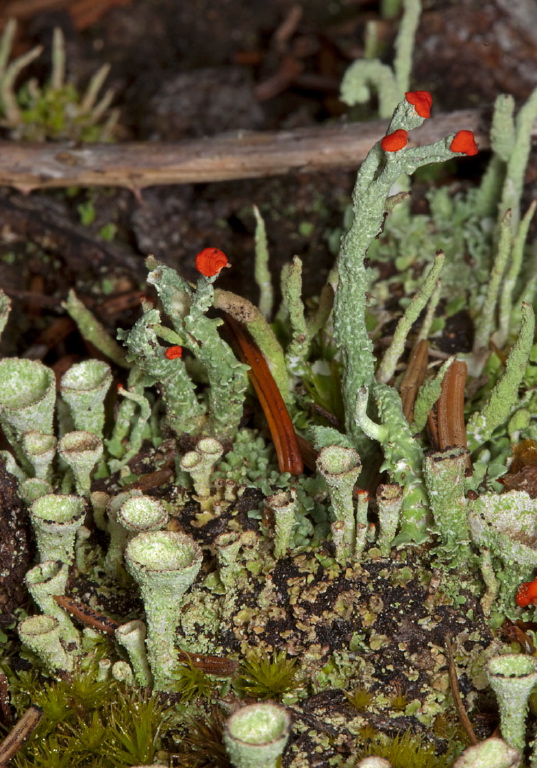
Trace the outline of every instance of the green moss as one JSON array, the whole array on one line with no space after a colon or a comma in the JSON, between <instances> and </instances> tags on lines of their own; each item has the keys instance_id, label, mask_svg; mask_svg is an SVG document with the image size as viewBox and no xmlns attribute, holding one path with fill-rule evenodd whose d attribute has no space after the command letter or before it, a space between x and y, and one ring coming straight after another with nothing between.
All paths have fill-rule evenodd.
<instances>
[{"instance_id":1,"label":"green moss","mask_svg":"<svg viewBox=\"0 0 537 768\"><path fill-rule=\"evenodd\" d=\"M374 701L375 697L370 691L363 687L359 686L350 693L345 692L345 696L353 708L359 712L361 712L368 709Z\"/></svg>"},{"instance_id":2,"label":"green moss","mask_svg":"<svg viewBox=\"0 0 537 768\"><path fill-rule=\"evenodd\" d=\"M217 707L213 706L209 715L206 719L202 718L191 718L185 723L184 732L179 741L179 745L171 750L172 765L178 768L232 768L223 743L223 731L225 719L221 710Z\"/></svg>"},{"instance_id":3,"label":"green moss","mask_svg":"<svg viewBox=\"0 0 537 768\"><path fill-rule=\"evenodd\" d=\"M170 707L160 702L156 696L129 689L113 681L98 681L94 668L66 680L52 681L42 684L36 672L11 675L11 690L20 716L30 701L43 708L43 718L29 742L22 747L13 761L15 768L62 768L74 765L95 768L111 768L153 763L160 746L160 735L165 725L172 725L174 714Z\"/></svg>"},{"instance_id":4,"label":"green moss","mask_svg":"<svg viewBox=\"0 0 537 768\"><path fill-rule=\"evenodd\" d=\"M280 700L283 695L293 690L298 684L297 659L287 659L285 651L274 651L271 658L264 650L255 654L251 654L241 665L241 672L234 685L235 689L243 696L249 696L261 700L275 699Z\"/></svg>"},{"instance_id":5,"label":"green moss","mask_svg":"<svg viewBox=\"0 0 537 768\"><path fill-rule=\"evenodd\" d=\"M456 743L451 745L448 752L443 755L437 755L436 747L421 734L414 734L410 730L391 738L387 738L381 735L376 735L368 739L368 743L362 750L358 750L357 756L358 760L370 755L382 757L388 760L393 768L450 768L462 745Z\"/></svg>"},{"instance_id":6,"label":"green moss","mask_svg":"<svg viewBox=\"0 0 537 768\"><path fill-rule=\"evenodd\" d=\"M200 699L205 699L209 698L214 689L215 683L213 679L199 668L195 667L190 660L182 665L174 672L173 677L174 681L171 687L174 693L179 694L182 702L184 703Z\"/></svg>"}]
</instances>

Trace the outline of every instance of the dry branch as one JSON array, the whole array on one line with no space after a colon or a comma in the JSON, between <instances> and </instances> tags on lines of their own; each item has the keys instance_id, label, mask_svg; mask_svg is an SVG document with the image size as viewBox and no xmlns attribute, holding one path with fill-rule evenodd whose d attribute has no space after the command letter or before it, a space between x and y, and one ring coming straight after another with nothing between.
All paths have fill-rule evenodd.
<instances>
[{"instance_id":1,"label":"dry branch","mask_svg":"<svg viewBox=\"0 0 537 768\"><path fill-rule=\"evenodd\" d=\"M89 144L82 146L55 143L39 144L0 142L0 184L28 192L34 189L76 186L122 186L137 191L147 186L219 181L280 175L291 171L308 172L339 168L355 168L362 162L372 145L385 134L388 121L331 125L276 132L244 132L176 143L131 142L115 144ZM489 121L483 110L465 110L436 116L412 134L414 144L426 144L462 129L472 130L480 147L485 150L489 145L488 133Z\"/></svg>"}]
</instances>

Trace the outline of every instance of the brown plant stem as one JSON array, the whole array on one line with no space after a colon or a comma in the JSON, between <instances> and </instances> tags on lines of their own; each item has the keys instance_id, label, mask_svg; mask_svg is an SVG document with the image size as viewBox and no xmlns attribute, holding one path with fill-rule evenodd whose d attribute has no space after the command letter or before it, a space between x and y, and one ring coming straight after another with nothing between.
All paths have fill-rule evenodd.
<instances>
[{"instance_id":1,"label":"brown plant stem","mask_svg":"<svg viewBox=\"0 0 537 768\"><path fill-rule=\"evenodd\" d=\"M0 722L7 726L13 722L13 716L10 707L9 684L7 676L3 673L0 673Z\"/></svg>"},{"instance_id":2,"label":"brown plant stem","mask_svg":"<svg viewBox=\"0 0 537 768\"><path fill-rule=\"evenodd\" d=\"M293 475L302 474L304 466L295 431L285 404L264 357L246 329L229 314L225 314L226 325L229 331L240 358L245 363L250 366L249 376L265 415L277 455L280 472L287 472Z\"/></svg>"},{"instance_id":3,"label":"brown plant stem","mask_svg":"<svg viewBox=\"0 0 537 768\"><path fill-rule=\"evenodd\" d=\"M464 396L467 373L466 363L459 361L454 361L446 373L442 383L441 395L429 416L428 425L432 440L436 450L442 451L452 447L467 447L467 440L464 416ZM471 461L468 453L467 458L467 467L471 469Z\"/></svg>"},{"instance_id":4,"label":"brown plant stem","mask_svg":"<svg viewBox=\"0 0 537 768\"><path fill-rule=\"evenodd\" d=\"M66 596L54 596L54 599L60 607L86 625L97 631L114 637L116 629L120 626L120 623L95 611L88 606Z\"/></svg>"},{"instance_id":5,"label":"brown plant stem","mask_svg":"<svg viewBox=\"0 0 537 768\"><path fill-rule=\"evenodd\" d=\"M452 648L452 639L450 635L445 636L445 646L448 659L448 670L451 693L456 711L462 726L469 739L471 744L475 745L479 743L461 698L460 693Z\"/></svg>"},{"instance_id":6,"label":"brown plant stem","mask_svg":"<svg viewBox=\"0 0 537 768\"><path fill-rule=\"evenodd\" d=\"M43 715L43 711L38 705L31 705L25 712L4 740L0 744L0 765L4 765L15 756L18 751L31 735L41 720Z\"/></svg>"},{"instance_id":7,"label":"brown plant stem","mask_svg":"<svg viewBox=\"0 0 537 768\"><path fill-rule=\"evenodd\" d=\"M422 339L418 343L412 350L405 373L400 386L400 390L403 412L409 424L412 423L414 415L414 407L418 391L425 378L427 370L428 354L428 343L426 339Z\"/></svg>"}]
</instances>

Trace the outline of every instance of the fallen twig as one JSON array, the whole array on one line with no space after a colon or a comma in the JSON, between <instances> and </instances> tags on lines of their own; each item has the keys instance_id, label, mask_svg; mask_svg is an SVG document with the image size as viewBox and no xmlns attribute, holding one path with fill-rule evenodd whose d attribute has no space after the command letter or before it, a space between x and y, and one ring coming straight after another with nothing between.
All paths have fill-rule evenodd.
<instances>
[{"instance_id":1,"label":"fallen twig","mask_svg":"<svg viewBox=\"0 0 537 768\"><path fill-rule=\"evenodd\" d=\"M0 185L14 187L24 192L42 188L106 186L121 186L137 191L147 186L219 181L280 175L290 171L309 172L338 168L355 168L362 162L372 145L385 134L389 121L329 125L278 132L240 132L236 134L174 143L133 142L113 144L89 144L82 146L66 144L34 144L18 142L0 142ZM475 109L439 115L414 132L409 146L426 144L458 131L462 126L473 132L481 149L489 147L488 130L489 122L484 111ZM533 132L537 136L537 124Z\"/></svg>"},{"instance_id":2,"label":"fallen twig","mask_svg":"<svg viewBox=\"0 0 537 768\"><path fill-rule=\"evenodd\" d=\"M14 756L36 728L43 716L43 710L36 705L31 705L18 721L4 740L0 744L0 765L4 765Z\"/></svg>"},{"instance_id":3,"label":"fallen twig","mask_svg":"<svg viewBox=\"0 0 537 768\"><path fill-rule=\"evenodd\" d=\"M54 599L60 607L86 625L99 632L113 636L120 623L104 615L99 613L88 606L64 595L56 596L55 594Z\"/></svg>"}]
</instances>

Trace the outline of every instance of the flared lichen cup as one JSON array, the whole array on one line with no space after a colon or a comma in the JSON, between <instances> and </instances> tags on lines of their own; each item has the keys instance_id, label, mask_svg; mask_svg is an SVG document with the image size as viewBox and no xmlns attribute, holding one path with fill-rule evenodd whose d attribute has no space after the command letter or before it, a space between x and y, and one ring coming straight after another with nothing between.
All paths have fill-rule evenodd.
<instances>
[{"instance_id":1,"label":"flared lichen cup","mask_svg":"<svg viewBox=\"0 0 537 768\"><path fill-rule=\"evenodd\" d=\"M494 737L492 737L466 749L464 751L454 763L453 768L519 768L522 760L522 754L508 745L504 740Z\"/></svg>"},{"instance_id":2,"label":"flared lichen cup","mask_svg":"<svg viewBox=\"0 0 537 768\"><path fill-rule=\"evenodd\" d=\"M140 495L129 498L122 504L117 513L117 519L127 530L137 533L159 530L165 526L168 520L168 513L163 503L158 499L145 495Z\"/></svg>"},{"instance_id":3,"label":"flared lichen cup","mask_svg":"<svg viewBox=\"0 0 537 768\"><path fill-rule=\"evenodd\" d=\"M524 654L507 654L492 658L487 664L486 669L489 682L497 698L500 711L500 724L502 736L509 745L520 752L524 750L526 739L526 720L528 712L528 705L530 693L537 683L537 658Z\"/></svg>"},{"instance_id":4,"label":"flared lichen cup","mask_svg":"<svg viewBox=\"0 0 537 768\"><path fill-rule=\"evenodd\" d=\"M321 450L316 462L317 469L324 478L328 486L332 508L336 523L343 523L336 530L332 529L336 546L336 559L342 564L353 555L355 547L356 525L353 498L353 489L361 470L361 462L358 453L352 449L339 446L327 446Z\"/></svg>"},{"instance_id":5,"label":"flared lichen cup","mask_svg":"<svg viewBox=\"0 0 537 768\"><path fill-rule=\"evenodd\" d=\"M237 710L227 721L224 731L224 743L230 759L235 768L276 768L277 761L285 748L289 735L291 721L287 710L282 706L269 702L249 705Z\"/></svg>"},{"instance_id":6,"label":"flared lichen cup","mask_svg":"<svg viewBox=\"0 0 537 768\"><path fill-rule=\"evenodd\" d=\"M69 565L74 560L74 552L76 532L83 522L85 514L85 504L83 499L78 496L72 495L47 494L34 501L30 507L30 516L35 533L41 562L48 560L58 560Z\"/></svg>"},{"instance_id":7,"label":"flared lichen cup","mask_svg":"<svg viewBox=\"0 0 537 768\"><path fill-rule=\"evenodd\" d=\"M59 624L56 618L46 615L36 615L25 619L17 627L20 640L39 656L49 669L71 672L74 666L74 658L66 652L60 640L60 631Z\"/></svg>"},{"instance_id":8,"label":"flared lichen cup","mask_svg":"<svg viewBox=\"0 0 537 768\"><path fill-rule=\"evenodd\" d=\"M522 583L532 579L534 570L537 566L537 500L532 498L525 491L511 491L498 495L484 494L468 505L468 520L472 541L481 548L486 548L504 565L500 589L511 602L514 598L514 591Z\"/></svg>"},{"instance_id":9,"label":"flared lichen cup","mask_svg":"<svg viewBox=\"0 0 537 768\"><path fill-rule=\"evenodd\" d=\"M89 495L91 484L91 474L103 453L103 442L97 435L88 431L73 431L64 435L58 443L58 453L71 469L74 476L77 493L84 495Z\"/></svg>"},{"instance_id":10,"label":"flared lichen cup","mask_svg":"<svg viewBox=\"0 0 537 768\"><path fill-rule=\"evenodd\" d=\"M64 596L69 572L68 565L57 560L47 560L37 565L25 574L25 583L30 593L35 602L45 614L53 617L58 621L60 637L65 643L78 645L80 641L80 635L68 616L55 601L54 596Z\"/></svg>"},{"instance_id":11,"label":"flared lichen cup","mask_svg":"<svg viewBox=\"0 0 537 768\"><path fill-rule=\"evenodd\" d=\"M125 551L125 560L127 569L139 585L145 609L148 631L147 643L149 662L153 676L156 690L165 690L169 684L171 675L177 662L177 656L175 648L175 634L182 607L182 596L194 581L200 569L203 557L201 549L194 539L184 534L170 531L152 531L139 534L129 542Z\"/></svg>"},{"instance_id":12,"label":"flared lichen cup","mask_svg":"<svg viewBox=\"0 0 537 768\"><path fill-rule=\"evenodd\" d=\"M23 434L22 439L22 445L25 455L32 466L36 478L49 481L51 472L51 465L55 455L57 441L54 435L44 433L37 430L31 430Z\"/></svg>"},{"instance_id":13,"label":"flared lichen cup","mask_svg":"<svg viewBox=\"0 0 537 768\"><path fill-rule=\"evenodd\" d=\"M73 365L62 377L60 387L62 399L68 404L73 422L76 430L88 431L102 438L104 422L104 400L112 382L112 373L110 367L104 362L97 360L87 360Z\"/></svg>"},{"instance_id":14,"label":"flared lichen cup","mask_svg":"<svg viewBox=\"0 0 537 768\"><path fill-rule=\"evenodd\" d=\"M18 440L22 434L31 430L37 430L46 434L53 434L53 417L56 394L56 385L54 373L40 362L16 358L7 358L0 361L0 419L4 425L8 424L8 430L12 433L7 435L10 442L14 439Z\"/></svg>"}]
</instances>

